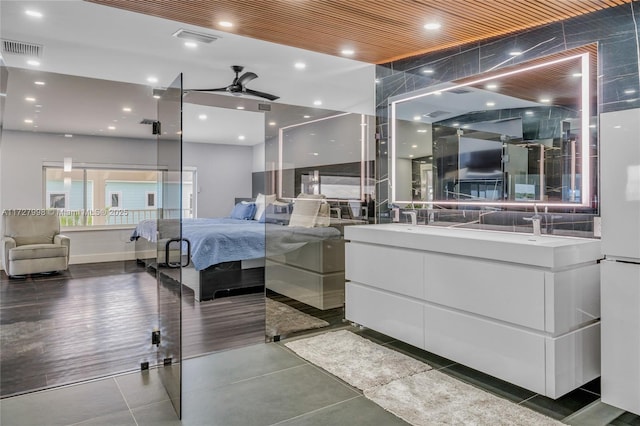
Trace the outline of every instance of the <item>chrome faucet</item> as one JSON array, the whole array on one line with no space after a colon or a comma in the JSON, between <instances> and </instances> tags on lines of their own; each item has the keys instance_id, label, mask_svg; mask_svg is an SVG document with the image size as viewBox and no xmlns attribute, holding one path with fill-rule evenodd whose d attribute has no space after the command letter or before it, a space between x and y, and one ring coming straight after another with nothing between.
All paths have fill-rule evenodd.
<instances>
[{"instance_id":1,"label":"chrome faucet","mask_svg":"<svg viewBox=\"0 0 640 426\"><path fill-rule=\"evenodd\" d=\"M541 217L538 213L537 204L533 203L534 209L534 215L531 217L523 217L524 220L533 222L532 223L533 229L533 233L536 237L541 235Z\"/></svg>"},{"instance_id":2,"label":"chrome faucet","mask_svg":"<svg viewBox=\"0 0 640 426\"><path fill-rule=\"evenodd\" d=\"M412 226L413 225L417 225L417 215L415 211L409 211L405 212L401 212L404 214L409 216L411 221Z\"/></svg>"}]
</instances>

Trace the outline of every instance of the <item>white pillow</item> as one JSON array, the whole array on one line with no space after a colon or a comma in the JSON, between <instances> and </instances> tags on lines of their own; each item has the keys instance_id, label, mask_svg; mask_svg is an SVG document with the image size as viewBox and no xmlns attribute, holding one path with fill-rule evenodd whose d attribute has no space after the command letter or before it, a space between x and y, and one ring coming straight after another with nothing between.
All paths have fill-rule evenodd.
<instances>
[{"instance_id":1,"label":"white pillow","mask_svg":"<svg viewBox=\"0 0 640 426\"><path fill-rule=\"evenodd\" d=\"M295 201L289 222L289 226L294 226L311 228L315 226L318 213L325 197L324 195L304 194L302 193L298 195Z\"/></svg>"},{"instance_id":2,"label":"white pillow","mask_svg":"<svg viewBox=\"0 0 640 426\"><path fill-rule=\"evenodd\" d=\"M262 214L265 210L267 205L274 203L276 199L276 194L266 195L259 193L255 200L256 208L256 212L254 216L254 220L258 220L261 218Z\"/></svg>"}]
</instances>

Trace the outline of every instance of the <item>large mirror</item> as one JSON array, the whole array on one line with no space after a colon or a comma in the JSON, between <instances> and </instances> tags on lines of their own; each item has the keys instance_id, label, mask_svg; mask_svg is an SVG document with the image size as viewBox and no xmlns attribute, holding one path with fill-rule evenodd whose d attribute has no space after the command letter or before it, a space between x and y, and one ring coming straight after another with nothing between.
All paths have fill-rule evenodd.
<instances>
[{"instance_id":1,"label":"large mirror","mask_svg":"<svg viewBox=\"0 0 640 426\"><path fill-rule=\"evenodd\" d=\"M424 207L478 204L485 206L512 206L536 204L540 206L573 208L591 206L596 196L595 190L595 127L591 117L596 113L595 91L596 46L591 45L518 65L488 72L465 79L433 85L424 90L390 98L391 186L391 199L394 204Z\"/></svg>"}]
</instances>

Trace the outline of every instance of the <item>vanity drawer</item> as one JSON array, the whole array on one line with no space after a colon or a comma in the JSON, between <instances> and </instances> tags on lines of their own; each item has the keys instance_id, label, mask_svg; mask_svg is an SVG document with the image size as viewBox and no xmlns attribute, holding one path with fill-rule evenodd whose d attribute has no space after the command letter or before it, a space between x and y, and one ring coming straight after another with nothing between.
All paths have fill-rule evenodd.
<instances>
[{"instance_id":1,"label":"vanity drawer","mask_svg":"<svg viewBox=\"0 0 640 426\"><path fill-rule=\"evenodd\" d=\"M420 299L424 299L423 272L423 254L418 251L349 242L345 248L346 257L345 272L346 279L396 293Z\"/></svg>"},{"instance_id":2,"label":"vanity drawer","mask_svg":"<svg viewBox=\"0 0 640 426\"><path fill-rule=\"evenodd\" d=\"M425 299L430 302L538 330L545 330L545 272L542 270L504 263L500 263L470 258L455 257L431 253L426 253L424 262L425 272Z\"/></svg>"},{"instance_id":3,"label":"vanity drawer","mask_svg":"<svg viewBox=\"0 0 640 426\"><path fill-rule=\"evenodd\" d=\"M345 316L347 320L357 323L420 348L424 347L424 331L423 304L414 300L352 282L346 282L346 299Z\"/></svg>"}]
</instances>

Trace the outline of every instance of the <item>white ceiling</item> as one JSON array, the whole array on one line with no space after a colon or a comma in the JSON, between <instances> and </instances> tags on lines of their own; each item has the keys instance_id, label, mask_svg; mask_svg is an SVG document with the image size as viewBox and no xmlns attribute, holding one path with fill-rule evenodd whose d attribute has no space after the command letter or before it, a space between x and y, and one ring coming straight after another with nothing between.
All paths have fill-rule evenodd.
<instances>
[{"instance_id":1,"label":"white ceiling","mask_svg":"<svg viewBox=\"0 0 640 426\"><path fill-rule=\"evenodd\" d=\"M5 107L3 123L5 129L70 134L92 134L139 138L150 138L150 127L139 124L142 118L155 119L156 102L150 97L154 86L167 86L182 71L185 89L224 87L234 79L230 65L241 65L260 76L248 84L248 88L281 96L273 103L255 98L193 92L184 97L183 124L185 141L253 145L264 141L266 131L277 126L265 126L263 113L258 111L257 104L292 105L304 108L272 108L266 119L290 123L306 114L312 119L329 113L323 109L370 114L374 113L375 74L374 65L201 28L81 1L14 1L0 0L0 35L2 39L39 44L43 47L39 68L27 65L27 56L3 52L3 60L9 68ZM200 44L196 49L188 49L173 34L181 27L221 37L209 45ZM27 8L43 13L42 19L25 15ZM298 60L307 64L303 71L293 67ZM158 83L147 83L148 76L156 76ZM45 86L35 86L35 80L45 81ZM234 110L240 104L245 104L245 111ZM322 100L322 107L313 106L316 100ZM199 114L207 114L207 120L199 120ZM26 101L25 97L35 97L35 102ZM123 112L122 107L130 107L132 112ZM24 119L32 119L34 123L25 123Z\"/></svg>"}]
</instances>

